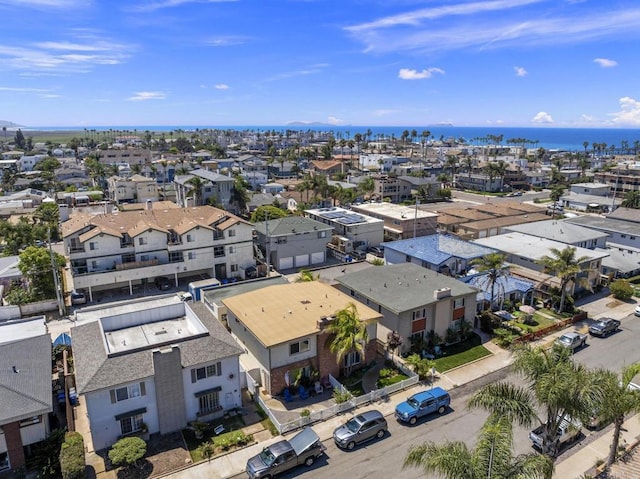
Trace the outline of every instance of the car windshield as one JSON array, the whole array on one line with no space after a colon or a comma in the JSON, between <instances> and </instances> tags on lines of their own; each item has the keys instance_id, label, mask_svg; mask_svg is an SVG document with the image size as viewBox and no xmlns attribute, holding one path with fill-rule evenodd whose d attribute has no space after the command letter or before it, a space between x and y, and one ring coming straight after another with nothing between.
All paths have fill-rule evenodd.
<instances>
[{"instance_id":1,"label":"car windshield","mask_svg":"<svg viewBox=\"0 0 640 479\"><path fill-rule=\"evenodd\" d=\"M560 342L566 343L570 343L571 341L571 339L569 337L565 336L561 336L559 339Z\"/></svg>"},{"instance_id":2,"label":"car windshield","mask_svg":"<svg viewBox=\"0 0 640 479\"><path fill-rule=\"evenodd\" d=\"M355 418L351 418L345 425L349 430L350 431L354 433L358 431L360 424Z\"/></svg>"},{"instance_id":3,"label":"car windshield","mask_svg":"<svg viewBox=\"0 0 640 479\"><path fill-rule=\"evenodd\" d=\"M270 450L266 447L265 447L261 453L260 452L259 456L263 463L267 466L271 466L275 460L275 457Z\"/></svg>"},{"instance_id":4,"label":"car windshield","mask_svg":"<svg viewBox=\"0 0 640 479\"><path fill-rule=\"evenodd\" d=\"M413 397L411 397L407 399L407 403L414 408L418 408L419 406L419 402Z\"/></svg>"}]
</instances>

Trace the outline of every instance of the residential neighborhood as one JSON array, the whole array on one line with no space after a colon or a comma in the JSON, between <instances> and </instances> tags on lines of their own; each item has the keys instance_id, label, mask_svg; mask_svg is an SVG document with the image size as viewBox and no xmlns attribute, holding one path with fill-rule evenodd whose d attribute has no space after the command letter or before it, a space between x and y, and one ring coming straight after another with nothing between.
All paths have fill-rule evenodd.
<instances>
[{"instance_id":1,"label":"residential neighborhood","mask_svg":"<svg viewBox=\"0 0 640 479\"><path fill-rule=\"evenodd\" d=\"M36 144L27 152L3 143L0 245L4 255L0 264L0 354L5 371L0 374L0 474L30 473L50 443L66 441L64 433L76 432L83 438L83 463L103 479L117 478L118 466L104 459L126 439L137 438L155 452L145 459L156 473L188 478L226 456L241 457L280 436L308 427L327 433L346 414L358 414L366 406L392 417L395 405L420 389L443 387L455 402L446 414L456 422L465 409L459 397L484 392L481 377L511 378L507 368L522 351L545 352L564 329L587 331L592 321L615 314L622 327L593 344L586 338L570 357L558 356L558 363L573 367L585 357L596 381L605 343L633 337L640 268L640 194L631 181L611 181L600 169L625 164L625 177L640 176L639 159L633 154L605 156L598 150L583 152L584 170L572 168L573 157L566 152L540 151L520 145L473 145L443 139L364 141L339 143L330 133L305 131L255 133L248 131L178 133L175 138L128 133L69 139L63 144ZM544 439L540 456L558 456L557 472L583 444L558 452ZM636 363L629 341L619 345L619 364ZM588 416L587 408L604 399L594 393L577 414ZM480 418L466 440L484 432ZM530 446L525 435L515 441L517 451ZM244 466L230 466L227 478L244 471ZM602 433L585 431L584 437L600 438ZM577 477L596 463L575 470Z\"/></svg>"}]
</instances>

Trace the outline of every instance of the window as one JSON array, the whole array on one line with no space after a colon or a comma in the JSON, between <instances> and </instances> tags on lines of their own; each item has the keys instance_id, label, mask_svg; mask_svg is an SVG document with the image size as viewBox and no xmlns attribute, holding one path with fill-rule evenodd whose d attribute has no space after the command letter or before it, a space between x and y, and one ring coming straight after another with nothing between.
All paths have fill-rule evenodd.
<instances>
[{"instance_id":1,"label":"window","mask_svg":"<svg viewBox=\"0 0 640 479\"><path fill-rule=\"evenodd\" d=\"M224 257L225 255L224 246L215 246L214 249L214 257Z\"/></svg>"},{"instance_id":2,"label":"window","mask_svg":"<svg viewBox=\"0 0 640 479\"><path fill-rule=\"evenodd\" d=\"M89 244L90 250L97 250L98 248L98 243L94 242L90 242Z\"/></svg>"},{"instance_id":3,"label":"window","mask_svg":"<svg viewBox=\"0 0 640 479\"><path fill-rule=\"evenodd\" d=\"M318 234L318 238L325 238L326 236L326 231L319 231Z\"/></svg>"},{"instance_id":4,"label":"window","mask_svg":"<svg viewBox=\"0 0 640 479\"><path fill-rule=\"evenodd\" d=\"M345 367L349 367L360 363L361 362L361 358L360 353L356 351L353 351L344 356L344 365Z\"/></svg>"},{"instance_id":5,"label":"window","mask_svg":"<svg viewBox=\"0 0 640 479\"><path fill-rule=\"evenodd\" d=\"M228 236L231 237L237 236L236 235L236 234L235 230L232 229L228 231Z\"/></svg>"},{"instance_id":6,"label":"window","mask_svg":"<svg viewBox=\"0 0 640 479\"><path fill-rule=\"evenodd\" d=\"M180 251L176 252L171 252L170 250L169 255L169 262L172 263L179 262L183 262L183 252Z\"/></svg>"},{"instance_id":7,"label":"window","mask_svg":"<svg viewBox=\"0 0 640 479\"><path fill-rule=\"evenodd\" d=\"M277 244L286 244L287 242L287 238L285 237L278 237L276 241Z\"/></svg>"},{"instance_id":8,"label":"window","mask_svg":"<svg viewBox=\"0 0 640 479\"><path fill-rule=\"evenodd\" d=\"M290 350L290 355L297 354L301 352L305 352L309 350L309 341L308 339L297 342L289 344Z\"/></svg>"},{"instance_id":9,"label":"window","mask_svg":"<svg viewBox=\"0 0 640 479\"><path fill-rule=\"evenodd\" d=\"M146 245L147 243L147 238L145 237L139 237L138 240L139 245Z\"/></svg>"},{"instance_id":10,"label":"window","mask_svg":"<svg viewBox=\"0 0 640 479\"><path fill-rule=\"evenodd\" d=\"M231 272L238 272L238 265L236 264L231 264L230 268L231 270Z\"/></svg>"},{"instance_id":11,"label":"window","mask_svg":"<svg viewBox=\"0 0 640 479\"><path fill-rule=\"evenodd\" d=\"M191 370L192 382L193 383L197 382L196 381L205 379L209 377L218 376L222 375L221 368L221 362L216 363L204 367L196 368Z\"/></svg>"},{"instance_id":12,"label":"window","mask_svg":"<svg viewBox=\"0 0 640 479\"><path fill-rule=\"evenodd\" d=\"M98 261L93 260L92 263L92 269L94 270L98 269Z\"/></svg>"},{"instance_id":13,"label":"window","mask_svg":"<svg viewBox=\"0 0 640 479\"><path fill-rule=\"evenodd\" d=\"M188 258L189 260L193 260L196 259L196 253L194 252L188 252Z\"/></svg>"},{"instance_id":14,"label":"window","mask_svg":"<svg viewBox=\"0 0 640 479\"><path fill-rule=\"evenodd\" d=\"M110 391L111 399L111 403L120 402L129 399L146 395L144 382L140 382L142 383L137 383L127 386L115 389Z\"/></svg>"},{"instance_id":15,"label":"window","mask_svg":"<svg viewBox=\"0 0 640 479\"><path fill-rule=\"evenodd\" d=\"M10 469L10 464L9 459L8 452L1 452L0 455L0 471L6 470Z\"/></svg>"},{"instance_id":16,"label":"window","mask_svg":"<svg viewBox=\"0 0 640 479\"><path fill-rule=\"evenodd\" d=\"M134 433L142 430L143 418L142 413L137 415L131 416L120 420L121 434L126 435Z\"/></svg>"},{"instance_id":17,"label":"window","mask_svg":"<svg viewBox=\"0 0 640 479\"><path fill-rule=\"evenodd\" d=\"M454 309L456 309L464 307L464 298L458 298L454 300L453 305Z\"/></svg>"},{"instance_id":18,"label":"window","mask_svg":"<svg viewBox=\"0 0 640 479\"><path fill-rule=\"evenodd\" d=\"M424 308L416 311L413 311L412 315L412 319L413 321L420 320L426 318L426 309Z\"/></svg>"},{"instance_id":19,"label":"window","mask_svg":"<svg viewBox=\"0 0 640 479\"><path fill-rule=\"evenodd\" d=\"M187 242L193 242L194 240L194 239L193 235L189 234L187 234Z\"/></svg>"},{"instance_id":20,"label":"window","mask_svg":"<svg viewBox=\"0 0 640 479\"><path fill-rule=\"evenodd\" d=\"M233 254L236 253L236 247L234 246L229 246L229 254Z\"/></svg>"},{"instance_id":21,"label":"window","mask_svg":"<svg viewBox=\"0 0 640 479\"><path fill-rule=\"evenodd\" d=\"M19 426L22 427L31 426L29 425L37 424L41 422L41 416L35 416L33 417L21 420Z\"/></svg>"},{"instance_id":22,"label":"window","mask_svg":"<svg viewBox=\"0 0 640 479\"><path fill-rule=\"evenodd\" d=\"M204 415L215 411L220 408L219 395L219 391L214 391L207 394L198 397L199 409L199 415Z\"/></svg>"}]
</instances>

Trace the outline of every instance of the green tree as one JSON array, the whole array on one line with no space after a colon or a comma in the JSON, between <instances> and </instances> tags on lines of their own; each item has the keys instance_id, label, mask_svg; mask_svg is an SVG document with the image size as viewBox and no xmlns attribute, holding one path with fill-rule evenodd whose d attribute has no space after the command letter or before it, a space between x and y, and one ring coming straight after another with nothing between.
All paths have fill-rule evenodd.
<instances>
[{"instance_id":1,"label":"green tree","mask_svg":"<svg viewBox=\"0 0 640 479\"><path fill-rule=\"evenodd\" d=\"M85 478L85 463L84 444L82 435L77 432L70 432L65 435L65 439L61 446L59 461L60 460L61 475L63 479L81 479Z\"/></svg>"},{"instance_id":2,"label":"green tree","mask_svg":"<svg viewBox=\"0 0 640 479\"><path fill-rule=\"evenodd\" d=\"M504 417L525 427L530 427L535 422L542 426L542 453L556 455L558 446L557 436L560 423L568 417L579 420L585 425L593 413L595 404L601 401L603 388L595 374L572 360L570 351L566 348L555 345L550 349L525 345L517 348L514 354L513 371L521 375L528 386L519 386L506 382L491 383L483 387L473 395L469 402L469 407L481 407L495 416ZM539 417L537 410L543 411Z\"/></svg>"},{"instance_id":3,"label":"green tree","mask_svg":"<svg viewBox=\"0 0 640 479\"><path fill-rule=\"evenodd\" d=\"M361 357L363 362L366 354L366 346L369 340L366 323L360 320L358 311L354 303L350 303L347 307L336 312L334 318L327 327L326 331L333 336L330 343L329 348L332 353L336 355L337 364L342 366L345 356L352 352L357 352ZM347 365L345 369L347 377L351 371L351 365Z\"/></svg>"},{"instance_id":4,"label":"green tree","mask_svg":"<svg viewBox=\"0 0 640 479\"><path fill-rule=\"evenodd\" d=\"M629 191L625 193L621 205L623 207L634 209L640 209L640 191L635 190L633 191Z\"/></svg>"},{"instance_id":5,"label":"green tree","mask_svg":"<svg viewBox=\"0 0 640 479\"><path fill-rule=\"evenodd\" d=\"M14 141L18 149L25 150L26 148L26 143L24 135L21 130L22 129L18 129L15 135Z\"/></svg>"},{"instance_id":6,"label":"green tree","mask_svg":"<svg viewBox=\"0 0 640 479\"><path fill-rule=\"evenodd\" d=\"M138 437L133 436L131 437L126 437L117 441L108 452L108 456L110 460L114 465L129 468L131 467L140 469L142 465L141 461L145 454L146 454L147 446L144 440Z\"/></svg>"},{"instance_id":7,"label":"green tree","mask_svg":"<svg viewBox=\"0 0 640 479\"><path fill-rule=\"evenodd\" d=\"M247 203L251 200L248 192L249 184L242 177L238 175L235 179L232 187L231 194L231 202L235 207L238 212L244 213L246 209Z\"/></svg>"},{"instance_id":8,"label":"green tree","mask_svg":"<svg viewBox=\"0 0 640 479\"><path fill-rule=\"evenodd\" d=\"M366 178L361 181L358 185L359 190L365 195L369 195L370 196L375 190L375 181L373 177L371 176L367 176Z\"/></svg>"},{"instance_id":9,"label":"green tree","mask_svg":"<svg viewBox=\"0 0 640 479\"><path fill-rule=\"evenodd\" d=\"M487 273L485 284L489 287L491 292L490 298L490 309L494 310L495 305L495 287L497 282L503 277L507 277L509 274L509 269L505 262L505 255L502 253L491 253L481 257L472 260L471 264L481 273Z\"/></svg>"},{"instance_id":10,"label":"green tree","mask_svg":"<svg viewBox=\"0 0 640 479\"><path fill-rule=\"evenodd\" d=\"M38 300L54 298L56 293L52 268L52 262L50 252L47 248L43 248L28 246L19 256L19 260L18 267L22 274L28 279L32 298L36 301ZM53 260L55 267L59 270L65 266L66 262L65 257L57 253L53 253Z\"/></svg>"},{"instance_id":11,"label":"green tree","mask_svg":"<svg viewBox=\"0 0 640 479\"><path fill-rule=\"evenodd\" d=\"M36 163L34 166L34 170L44 171L49 172L54 172L55 169L60 168L61 164L57 158L48 156L44 158Z\"/></svg>"},{"instance_id":12,"label":"green tree","mask_svg":"<svg viewBox=\"0 0 640 479\"><path fill-rule=\"evenodd\" d=\"M435 361L429 359L423 358L418 354L415 353L410 355L405 359L405 363L409 365L416 374L418 374L421 380L425 379L431 375L432 369L435 365Z\"/></svg>"},{"instance_id":13,"label":"green tree","mask_svg":"<svg viewBox=\"0 0 640 479\"><path fill-rule=\"evenodd\" d=\"M281 208L270 205L260 206L252 213L251 220L252 223L261 222L267 220L271 220L285 217L289 215L289 213Z\"/></svg>"},{"instance_id":14,"label":"green tree","mask_svg":"<svg viewBox=\"0 0 640 479\"><path fill-rule=\"evenodd\" d=\"M318 280L320 275L314 275L313 272L307 269L302 269L299 271L300 277L295 281L298 282L307 282L314 281Z\"/></svg>"},{"instance_id":15,"label":"green tree","mask_svg":"<svg viewBox=\"0 0 640 479\"><path fill-rule=\"evenodd\" d=\"M611 293L616 299L627 300L633 296L635 291L632 285L626 280L622 279L618 279L610 284L609 287Z\"/></svg>"},{"instance_id":16,"label":"green tree","mask_svg":"<svg viewBox=\"0 0 640 479\"><path fill-rule=\"evenodd\" d=\"M184 182L190 186L190 188L187 194L189 195L193 195L194 199L194 206L200 206L201 200L201 195L202 187L209 181L197 176L193 176Z\"/></svg>"},{"instance_id":17,"label":"green tree","mask_svg":"<svg viewBox=\"0 0 640 479\"><path fill-rule=\"evenodd\" d=\"M555 248L549 248L550 255L545 255L538 260L538 263L544 266L545 272L555 275L560 279L560 287L561 297L557 312L561 314L564 310L568 284L572 282L580 282L579 274L590 270L583 264L589 260L589 256L576 257L577 248L568 246L562 250Z\"/></svg>"},{"instance_id":18,"label":"green tree","mask_svg":"<svg viewBox=\"0 0 640 479\"><path fill-rule=\"evenodd\" d=\"M52 241L58 241L59 237L58 229L59 221L59 208L57 204L53 203L42 203L36 210L34 213L34 217L39 224L46 228L47 234L47 240Z\"/></svg>"},{"instance_id":19,"label":"green tree","mask_svg":"<svg viewBox=\"0 0 640 479\"><path fill-rule=\"evenodd\" d=\"M403 468L412 467L421 468L427 474L435 473L447 479L551 479L554 467L550 458L534 453L513 457L513 427L507 416L497 417L492 416L483 424L477 443L471 451L463 441L447 441L442 444L427 442L421 445L411 447L404 461Z\"/></svg>"}]
</instances>

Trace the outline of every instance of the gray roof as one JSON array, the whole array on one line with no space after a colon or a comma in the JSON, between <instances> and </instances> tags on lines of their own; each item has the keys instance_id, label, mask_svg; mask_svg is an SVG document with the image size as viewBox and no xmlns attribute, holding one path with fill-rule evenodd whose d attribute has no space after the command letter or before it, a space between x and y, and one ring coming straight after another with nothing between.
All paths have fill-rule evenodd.
<instances>
[{"instance_id":1,"label":"gray roof","mask_svg":"<svg viewBox=\"0 0 640 479\"><path fill-rule=\"evenodd\" d=\"M213 171L202 169L192 170L188 175L181 175L175 177L174 181L180 184L184 184L191 178L195 176L202 178L204 180L208 180L212 182L229 182L233 183L235 181L233 177L226 176Z\"/></svg>"},{"instance_id":2,"label":"gray roof","mask_svg":"<svg viewBox=\"0 0 640 479\"><path fill-rule=\"evenodd\" d=\"M414 257L434 265L439 265L452 258L472 259L496 252L495 249L475 244L451 235L440 234L425 236L383 243L386 249L394 250Z\"/></svg>"},{"instance_id":3,"label":"gray roof","mask_svg":"<svg viewBox=\"0 0 640 479\"><path fill-rule=\"evenodd\" d=\"M18 267L19 260L19 256L16 255L12 256L0 257L0 279L9 279L18 278L22 277L22 273Z\"/></svg>"},{"instance_id":4,"label":"gray roof","mask_svg":"<svg viewBox=\"0 0 640 479\"><path fill-rule=\"evenodd\" d=\"M630 273L636 270L640 269L640 253L636 252L632 252L626 249L622 251L616 248L611 248L603 249L597 248L596 251L609 253L609 257L603 258L602 263L604 267L618 271L622 273Z\"/></svg>"},{"instance_id":5,"label":"gray roof","mask_svg":"<svg viewBox=\"0 0 640 479\"><path fill-rule=\"evenodd\" d=\"M565 220L570 223L605 232L614 232L626 234L633 236L640 236L640 223L607 217L586 215Z\"/></svg>"},{"instance_id":6,"label":"gray roof","mask_svg":"<svg viewBox=\"0 0 640 479\"><path fill-rule=\"evenodd\" d=\"M629 208L623 207L619 207L615 211L608 215L609 218L623 220L633 222L640 223L640 210Z\"/></svg>"},{"instance_id":7,"label":"gray roof","mask_svg":"<svg viewBox=\"0 0 640 479\"><path fill-rule=\"evenodd\" d=\"M280 218L254 224L256 232L266 235L267 224L270 237L289 235L297 233L303 233L315 231L325 231L332 230L333 227L317 221L310 218L298 216L289 216Z\"/></svg>"},{"instance_id":8,"label":"gray roof","mask_svg":"<svg viewBox=\"0 0 640 479\"><path fill-rule=\"evenodd\" d=\"M367 298L398 314L438 302L434 297L434 291L441 288L451 288L451 296L458 297L469 294L476 294L478 290L463 283L453 278L427 269L412 263L404 263L374 267L375 270L368 269L346 274L336 278L336 281L344 287L358 292L362 297Z\"/></svg>"},{"instance_id":9,"label":"gray roof","mask_svg":"<svg viewBox=\"0 0 640 479\"><path fill-rule=\"evenodd\" d=\"M78 393L87 393L154 376L153 352L158 346L153 346L143 350L134 351L129 354L108 357L104 344L104 336L99 321L91 321L71 329L76 370L76 381ZM191 308L209 332L208 336L195 338L176 343L180 349L182 367L187 368L200 364L239 355L244 352L222 325L202 303L194 302L185 306Z\"/></svg>"},{"instance_id":10,"label":"gray roof","mask_svg":"<svg viewBox=\"0 0 640 479\"><path fill-rule=\"evenodd\" d=\"M573 244L608 237L606 233L601 232L585 227L574 224L565 220L548 220L532 223L527 223L505 227L505 232L510 231L518 232L553 240L568 244Z\"/></svg>"},{"instance_id":11,"label":"gray roof","mask_svg":"<svg viewBox=\"0 0 640 479\"><path fill-rule=\"evenodd\" d=\"M275 277L263 278L251 281L244 281L227 285L209 290L203 291L206 301L213 303L219 303L226 298L274 285L288 284L290 282L283 276L273 276Z\"/></svg>"},{"instance_id":12,"label":"gray roof","mask_svg":"<svg viewBox=\"0 0 640 479\"><path fill-rule=\"evenodd\" d=\"M622 200L623 199L617 198L614 199L606 196L602 196L589 194L576 193L572 192L568 194L561 196L561 200L563 201L588 205L589 204L594 204L608 206L613 205L611 204L617 205L621 204Z\"/></svg>"},{"instance_id":13,"label":"gray roof","mask_svg":"<svg viewBox=\"0 0 640 479\"><path fill-rule=\"evenodd\" d=\"M46 333L35 336L19 339L10 342L0 343L0 406L0 425L52 411L51 362L51 336ZM19 372L14 372L13 366Z\"/></svg>"}]
</instances>

